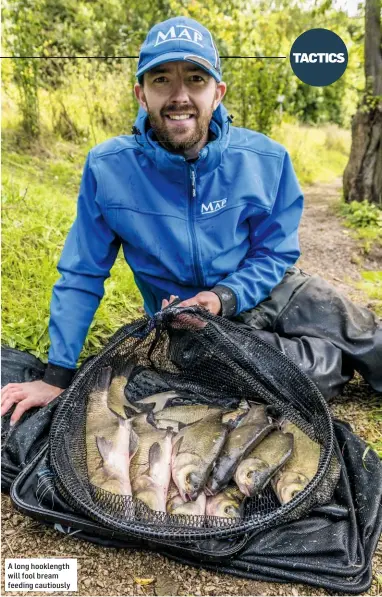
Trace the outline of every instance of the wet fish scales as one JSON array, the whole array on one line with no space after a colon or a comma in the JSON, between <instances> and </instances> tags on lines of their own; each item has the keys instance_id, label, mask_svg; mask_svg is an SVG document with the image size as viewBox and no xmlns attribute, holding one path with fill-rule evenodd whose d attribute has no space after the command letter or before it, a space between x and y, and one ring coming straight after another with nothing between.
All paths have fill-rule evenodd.
<instances>
[{"instance_id":1,"label":"wet fish scales","mask_svg":"<svg viewBox=\"0 0 382 597\"><path fill-rule=\"evenodd\" d=\"M278 430L274 430L257 445L240 463L236 470L234 478L241 492L248 497L252 497L262 491L266 486L272 477L286 462L291 457L293 449L293 434L289 433L284 433Z\"/></svg>"},{"instance_id":2,"label":"wet fish scales","mask_svg":"<svg viewBox=\"0 0 382 597\"><path fill-rule=\"evenodd\" d=\"M97 436L96 441L99 452L102 459L102 465L103 471L108 481L112 479L116 481L115 485L116 487L115 493L123 495L132 495L129 471L130 460L136 452L138 447L138 436L134 431L130 420L123 419L119 416L118 421L118 428L113 438L109 440L103 437ZM103 484L101 488L106 488Z\"/></svg>"},{"instance_id":3,"label":"wet fish scales","mask_svg":"<svg viewBox=\"0 0 382 597\"><path fill-rule=\"evenodd\" d=\"M130 470L133 477L132 484L134 497L142 502L152 510L165 512L167 493L171 478L171 461L173 432L170 428L162 433L158 432L151 435L151 440L146 436L141 454L137 454L137 463L132 462Z\"/></svg>"},{"instance_id":4,"label":"wet fish scales","mask_svg":"<svg viewBox=\"0 0 382 597\"><path fill-rule=\"evenodd\" d=\"M285 421L280 428L286 433L292 433L294 438L294 447L292 456L285 465L272 479L272 485L280 502L285 504L292 500L296 495L304 489L313 478L318 470L320 455L320 445L312 440L298 427L289 421Z\"/></svg>"},{"instance_id":5,"label":"wet fish scales","mask_svg":"<svg viewBox=\"0 0 382 597\"><path fill-rule=\"evenodd\" d=\"M232 478L240 462L248 453L251 449L259 443L275 428L275 424L271 422L267 414L267 407L264 405L253 405L246 415L240 420L236 428L230 432L225 443L222 451L213 467L212 473L205 490L208 495L215 495L220 491L226 487Z\"/></svg>"},{"instance_id":6,"label":"wet fish scales","mask_svg":"<svg viewBox=\"0 0 382 597\"><path fill-rule=\"evenodd\" d=\"M236 486L231 486L211 497L207 497L206 508L206 515L209 516L219 517L233 519L237 519L241 518L245 496L239 490Z\"/></svg>"},{"instance_id":7,"label":"wet fish scales","mask_svg":"<svg viewBox=\"0 0 382 597\"><path fill-rule=\"evenodd\" d=\"M222 424L222 413L221 411L204 416L202 420L184 428L175 436L173 444L172 469L172 477L179 490L180 495L184 501L195 500L204 487L213 464L221 450L227 434L227 427Z\"/></svg>"},{"instance_id":8,"label":"wet fish scales","mask_svg":"<svg viewBox=\"0 0 382 597\"><path fill-rule=\"evenodd\" d=\"M185 425L189 425L197 422L204 418L207 415L222 412L219 408L210 407L205 405L186 405L182 406L169 407L162 410L155 415L155 420L158 421L162 419L169 420L173 420L181 423Z\"/></svg>"},{"instance_id":9,"label":"wet fish scales","mask_svg":"<svg viewBox=\"0 0 382 597\"><path fill-rule=\"evenodd\" d=\"M97 485L104 480L101 470L102 465L102 459L97 448L96 439L97 435L110 439L118 428L118 418L108 407L108 391L110 386L112 371L112 367L105 367L99 371L94 388L90 392L87 405L86 418L85 440L86 444L86 454L88 474L90 483Z\"/></svg>"}]
</instances>

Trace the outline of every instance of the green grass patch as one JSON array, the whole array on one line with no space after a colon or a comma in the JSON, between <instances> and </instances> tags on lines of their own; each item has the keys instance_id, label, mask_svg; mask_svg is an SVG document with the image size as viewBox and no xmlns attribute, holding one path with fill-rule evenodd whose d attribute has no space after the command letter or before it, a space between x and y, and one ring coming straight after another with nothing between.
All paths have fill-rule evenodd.
<instances>
[{"instance_id":1,"label":"green grass patch","mask_svg":"<svg viewBox=\"0 0 382 597\"><path fill-rule=\"evenodd\" d=\"M382 247L382 212L376 205L368 203L367 201L346 203L341 201L335 209L338 214L343 217L345 226L351 229L353 238L357 240L363 255L367 256L375 249ZM382 318L382 271L361 271L363 281L356 283L356 287L365 292L373 303L373 310ZM361 266L363 260L361 256L359 263Z\"/></svg>"},{"instance_id":2,"label":"green grass patch","mask_svg":"<svg viewBox=\"0 0 382 597\"><path fill-rule=\"evenodd\" d=\"M334 124L324 125L319 128L299 124L290 118L274 130L272 137L284 145L290 154L300 184L305 185L320 182L330 182L340 176L341 177L348 160L351 140L350 132L341 129Z\"/></svg>"},{"instance_id":3,"label":"green grass patch","mask_svg":"<svg viewBox=\"0 0 382 597\"><path fill-rule=\"evenodd\" d=\"M382 317L382 271L362 271L361 273L363 280L357 283L356 287L364 291L373 302L373 309L378 316Z\"/></svg>"},{"instance_id":4,"label":"green grass patch","mask_svg":"<svg viewBox=\"0 0 382 597\"><path fill-rule=\"evenodd\" d=\"M3 250L2 279L3 306L2 317L2 342L9 346L30 352L46 362L49 343L48 328L50 299L53 286L59 275L56 268L68 231L75 217L77 195L83 164L73 164L68 158L60 160L56 155L49 160L35 155L28 156L10 152L4 157L2 183L2 213L3 223L2 246ZM105 296L97 312L87 337L81 359L98 351L115 331L122 325L138 316L142 302L131 272L120 254L105 285Z\"/></svg>"}]
</instances>

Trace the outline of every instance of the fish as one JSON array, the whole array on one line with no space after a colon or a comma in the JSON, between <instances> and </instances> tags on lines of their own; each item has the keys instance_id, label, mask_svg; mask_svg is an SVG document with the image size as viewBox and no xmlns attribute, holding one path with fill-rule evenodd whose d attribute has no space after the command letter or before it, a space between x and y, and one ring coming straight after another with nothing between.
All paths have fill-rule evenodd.
<instances>
[{"instance_id":1,"label":"fish","mask_svg":"<svg viewBox=\"0 0 382 597\"><path fill-rule=\"evenodd\" d=\"M151 412L155 413L160 411L164 409L168 403L177 398L183 397L181 396L183 395L176 391L171 390L151 395L133 402L127 400L125 411L128 416L133 416L142 412Z\"/></svg>"},{"instance_id":2,"label":"fish","mask_svg":"<svg viewBox=\"0 0 382 597\"><path fill-rule=\"evenodd\" d=\"M144 435L151 432L157 428L155 421L151 413L141 413L136 415L131 418L132 424L135 431L139 436Z\"/></svg>"},{"instance_id":3,"label":"fish","mask_svg":"<svg viewBox=\"0 0 382 597\"><path fill-rule=\"evenodd\" d=\"M312 440L298 427L289 421L284 421L281 425L281 429L286 433L292 433L294 438L294 443L293 454L282 469L276 473L272 480L272 486L281 504L285 504L292 500L296 495L304 489L317 473L318 469L321 449L320 444Z\"/></svg>"},{"instance_id":4,"label":"fish","mask_svg":"<svg viewBox=\"0 0 382 597\"><path fill-rule=\"evenodd\" d=\"M240 420L244 417L248 410L249 410L250 406L244 398L240 403L237 409L233 411L228 411L223 414L222 421L224 424L228 424L232 427L236 426Z\"/></svg>"},{"instance_id":5,"label":"fish","mask_svg":"<svg viewBox=\"0 0 382 597\"><path fill-rule=\"evenodd\" d=\"M218 411L207 414L204 418L190 426L185 427L175 436L173 444L172 467L172 477L179 491L181 498L186 502L196 500L205 485L214 462L222 449L229 429L222 422L222 412Z\"/></svg>"},{"instance_id":6,"label":"fish","mask_svg":"<svg viewBox=\"0 0 382 597\"><path fill-rule=\"evenodd\" d=\"M210 497L207 497L206 506L206 515L211 516L234 519L242 518L242 514L245 496L236 486L230 486L225 489L214 496Z\"/></svg>"},{"instance_id":7,"label":"fish","mask_svg":"<svg viewBox=\"0 0 382 597\"><path fill-rule=\"evenodd\" d=\"M227 486L229 482L232 478L240 462L248 453L255 446L276 427L268 416L266 405L252 405L246 414L229 434L219 457L214 464L210 479L208 481L205 491L207 495L215 495Z\"/></svg>"},{"instance_id":8,"label":"fish","mask_svg":"<svg viewBox=\"0 0 382 597\"><path fill-rule=\"evenodd\" d=\"M166 502L168 489L171 478L171 467L172 441L174 433L170 427L166 430L156 430L153 428L152 432L140 436L138 449L130 464L130 473L133 497L141 501L152 510L162 512L166 512Z\"/></svg>"},{"instance_id":9,"label":"fish","mask_svg":"<svg viewBox=\"0 0 382 597\"><path fill-rule=\"evenodd\" d=\"M166 509L168 513L171 513L174 508L180 505L185 503L180 496L179 491L171 476L167 495L166 504Z\"/></svg>"},{"instance_id":10,"label":"fish","mask_svg":"<svg viewBox=\"0 0 382 597\"><path fill-rule=\"evenodd\" d=\"M167 513L172 515L181 516L202 516L205 514L206 504L206 495L202 491L195 501L184 502L178 493L177 497L167 502ZM194 526L202 526L197 524Z\"/></svg>"},{"instance_id":11,"label":"fish","mask_svg":"<svg viewBox=\"0 0 382 597\"><path fill-rule=\"evenodd\" d=\"M129 471L130 461L138 449L138 437L132 427L131 421L118 416L118 428L114 437L110 440L100 436L96 436L96 441L99 452L103 462L103 471L108 479L112 479L117 481L116 488L120 488L114 492L123 495L132 495Z\"/></svg>"},{"instance_id":12,"label":"fish","mask_svg":"<svg viewBox=\"0 0 382 597\"><path fill-rule=\"evenodd\" d=\"M272 477L286 462L291 457L293 450L294 437L292 433L284 433L278 430L274 430L243 459L236 470L234 478L237 485L242 493L248 497L252 497L262 491L266 486Z\"/></svg>"},{"instance_id":13,"label":"fish","mask_svg":"<svg viewBox=\"0 0 382 597\"><path fill-rule=\"evenodd\" d=\"M207 415L223 412L220 408L211 407L207 405L200 405L196 404L194 405L186 405L170 407L166 408L155 414L155 420L158 424L163 419L167 421L172 420L185 425L190 425L203 419Z\"/></svg>"},{"instance_id":14,"label":"fish","mask_svg":"<svg viewBox=\"0 0 382 597\"><path fill-rule=\"evenodd\" d=\"M159 420L154 420L154 422L155 426L159 429L166 429L171 426L173 430L177 433L180 429L184 427L184 425L183 424L176 421L173 421L169 419L157 419Z\"/></svg>"},{"instance_id":15,"label":"fish","mask_svg":"<svg viewBox=\"0 0 382 597\"><path fill-rule=\"evenodd\" d=\"M105 367L99 371L94 388L90 392L87 404L85 437L86 445L86 454L88 475L90 483L97 486L105 480L102 470L102 459L99 453L96 441L96 436L102 436L107 439L111 439L118 429L118 417L108 408L108 393L111 381L112 367Z\"/></svg>"},{"instance_id":16,"label":"fish","mask_svg":"<svg viewBox=\"0 0 382 597\"><path fill-rule=\"evenodd\" d=\"M111 381L108 394L108 405L109 409L122 418L126 418L126 414L124 408L127 404L125 396L125 390L132 372L136 364L136 359L130 359L121 366L119 371L115 373Z\"/></svg>"}]
</instances>

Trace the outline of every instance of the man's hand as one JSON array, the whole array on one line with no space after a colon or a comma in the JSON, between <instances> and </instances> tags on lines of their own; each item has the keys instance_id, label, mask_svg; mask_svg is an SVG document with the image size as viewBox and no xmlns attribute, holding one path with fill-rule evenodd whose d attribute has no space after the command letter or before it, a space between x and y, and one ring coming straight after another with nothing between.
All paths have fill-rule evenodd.
<instances>
[{"instance_id":1,"label":"man's hand","mask_svg":"<svg viewBox=\"0 0 382 597\"><path fill-rule=\"evenodd\" d=\"M208 291L203 291L194 296L181 302L176 306L183 307L197 305L201 306L209 310L212 314L216 315L220 313L221 309L221 302L218 296L214 292ZM171 295L169 300L165 299L162 302L162 309L167 306L174 301L178 297Z\"/></svg>"},{"instance_id":2,"label":"man's hand","mask_svg":"<svg viewBox=\"0 0 382 597\"><path fill-rule=\"evenodd\" d=\"M8 384L1 390L1 416L7 413L14 403L18 403L12 415L10 423L12 426L18 421L25 411L33 407L38 407L45 406L65 390L48 384L41 380L30 382Z\"/></svg>"}]
</instances>

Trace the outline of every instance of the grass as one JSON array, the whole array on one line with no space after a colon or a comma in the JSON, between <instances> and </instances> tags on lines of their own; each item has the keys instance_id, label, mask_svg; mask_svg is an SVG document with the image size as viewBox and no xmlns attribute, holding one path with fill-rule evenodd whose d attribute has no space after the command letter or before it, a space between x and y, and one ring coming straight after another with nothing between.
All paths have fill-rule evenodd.
<instances>
[{"instance_id":1,"label":"grass","mask_svg":"<svg viewBox=\"0 0 382 597\"><path fill-rule=\"evenodd\" d=\"M43 156L43 148L39 149L40 154L20 154L10 150L3 153L2 181L2 213L3 225L2 246L3 250L2 281L3 306L2 321L2 341L9 346L28 351L46 362L49 343L48 329L50 297L53 285L59 276L56 267L68 231L75 217L77 195L85 152L80 152L75 163L64 151L60 142L51 148L50 160ZM122 325L138 316L142 302L131 272L120 254L105 285L105 296L97 312L87 337L81 359L98 351L111 335Z\"/></svg>"},{"instance_id":2,"label":"grass","mask_svg":"<svg viewBox=\"0 0 382 597\"><path fill-rule=\"evenodd\" d=\"M299 124L290 118L274 129L272 137L284 145L290 154L300 185L307 185L318 182L329 182L342 175L348 160L351 138L349 131L343 130L333 124L327 124L318 128Z\"/></svg>"},{"instance_id":3,"label":"grass","mask_svg":"<svg viewBox=\"0 0 382 597\"><path fill-rule=\"evenodd\" d=\"M358 203L354 201L348 204L341 201L336 208L337 213L343 217L345 226L351 229L352 235L358 242L361 251L361 255L356 257L356 264L362 266L365 257L370 256L373 251L382 249L382 211L376 206L367 202ZM373 308L377 315L382 317L382 270L372 271L365 270L361 272L363 280L356 283L356 287L363 291L369 297L373 304Z\"/></svg>"}]
</instances>

